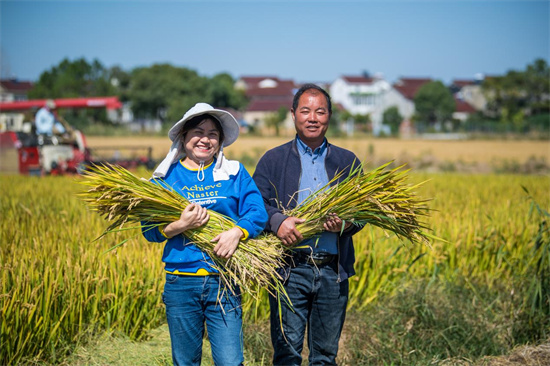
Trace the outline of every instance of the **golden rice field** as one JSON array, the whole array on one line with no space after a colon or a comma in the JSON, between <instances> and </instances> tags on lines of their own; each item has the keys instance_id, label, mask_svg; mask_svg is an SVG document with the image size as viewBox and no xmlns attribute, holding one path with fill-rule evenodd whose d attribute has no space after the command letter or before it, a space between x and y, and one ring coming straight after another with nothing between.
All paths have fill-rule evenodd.
<instances>
[{"instance_id":1,"label":"golden rice field","mask_svg":"<svg viewBox=\"0 0 550 366\"><path fill-rule=\"evenodd\" d=\"M418 158L424 155L431 155L443 161L457 161L485 163L500 159L516 160L522 162L532 157L540 157L550 161L550 142L533 140L476 140L458 141L424 140L413 139L407 140L391 139L356 138L352 139L331 138L330 142L336 145L345 147L355 152L362 161L369 161L374 154L380 159L385 161L407 157ZM92 149L96 147L139 146L149 146L153 148L153 159L162 159L168 151L170 146L170 140L166 137L87 137L88 144ZM226 154L237 158L246 154L255 155L289 140L288 137L271 138L242 135L236 142L225 150Z\"/></svg>"},{"instance_id":2,"label":"golden rice field","mask_svg":"<svg viewBox=\"0 0 550 366\"><path fill-rule=\"evenodd\" d=\"M149 243L134 231L124 235L134 237L116 251L104 253L108 249L122 240L121 234L95 241L107 225L86 207L76 194L84 188L78 184L79 177L48 177L0 176L2 191L0 198L0 267L0 364L58 364L88 336L109 331L121 332L136 340L145 339L150 331L165 322L161 295L164 280L161 259L162 245ZM547 212L550 208L550 177L537 175L486 175L413 173L410 173L410 184L428 180L417 190L420 197L433 198L429 205L434 210L429 221L435 235L446 240L432 243L431 247L400 243L396 238L377 229L366 227L355 237L357 275L351 279L350 309L360 312L376 302L380 295L392 292L408 281L420 278L453 282L459 277L492 288L503 288L504 292L525 296L527 302L530 285L537 287L535 270L541 259L540 243L549 241L547 232L538 242L542 218L532 206L533 200ZM483 148L475 142L464 142L456 146L449 142L431 145L410 141L410 145L401 143L392 151L392 140L371 141L376 151L387 153L390 158L402 151L412 154L419 153L428 148L441 155L462 152L464 160ZM506 142L493 142L479 158L492 154L522 159L532 154L541 154L548 157L547 143L517 141L511 145ZM244 314L247 322L263 321L269 312L265 301L255 302L247 301ZM281 141L244 139L228 149L265 149ZM343 145L361 154L368 154L368 142L349 141ZM166 139L131 139L132 143L166 145ZM105 138L88 140L90 145L114 143ZM155 148L155 154L162 155L166 151ZM148 176L148 172L140 171L137 175ZM531 201L522 187L527 188Z\"/></svg>"}]
</instances>

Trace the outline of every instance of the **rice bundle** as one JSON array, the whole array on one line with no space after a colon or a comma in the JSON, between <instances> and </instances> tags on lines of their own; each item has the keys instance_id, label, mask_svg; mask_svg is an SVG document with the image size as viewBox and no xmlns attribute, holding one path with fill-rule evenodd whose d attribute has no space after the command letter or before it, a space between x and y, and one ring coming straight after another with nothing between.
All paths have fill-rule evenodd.
<instances>
[{"instance_id":1,"label":"rice bundle","mask_svg":"<svg viewBox=\"0 0 550 366\"><path fill-rule=\"evenodd\" d=\"M358 226L370 224L394 233L401 239L407 239L414 243L422 243L429 244L429 238L438 239L426 232L427 226L420 220L429 215L429 210L426 204L427 200L422 200L415 197L414 190L423 183L413 186L405 184L407 170L402 170L402 166L387 171L387 167L393 162L389 162L366 173L362 173L362 164L352 168L350 176L331 187L331 182L313 193L296 208L284 213L290 216L294 216L307 220L303 223L296 226L305 238L311 237L323 231L323 225L329 215L335 215L346 222L350 222ZM340 179L338 174L333 180Z\"/></svg>"},{"instance_id":2,"label":"rice bundle","mask_svg":"<svg viewBox=\"0 0 550 366\"><path fill-rule=\"evenodd\" d=\"M414 243L429 243L429 238L435 238L426 232L427 226L419 221L429 213L425 200L416 199L413 191L417 186L405 185L406 171L399 171L402 167L386 170L391 162L363 174L361 165L354 168L351 175L330 188L330 184L342 176L337 176L329 184L310 195L299 207L283 213L305 219L297 228L305 238L311 238L323 231L323 225L331 215L336 215L346 222L359 226L370 224L394 233L401 239L407 239ZM81 194L88 204L108 221L112 222L98 239L109 233L140 227L142 222L149 222L145 229L163 226L179 219L182 211L190 202L168 187L138 178L122 167L110 165L101 166L97 165L84 173L85 178L82 183L90 188ZM237 251L228 259L219 258L212 252L215 245L210 239L236 225L234 220L209 209L210 219L206 225L183 233L212 258L223 282L228 285L235 283L246 293L256 297L260 288L265 288L273 295L285 294L277 268L281 267L290 254L288 250L275 235L266 233L240 243ZM128 229L127 224L137 225Z\"/></svg>"},{"instance_id":3,"label":"rice bundle","mask_svg":"<svg viewBox=\"0 0 550 366\"><path fill-rule=\"evenodd\" d=\"M98 239L110 233L141 227L141 222L148 222L143 229L148 230L165 225L179 219L182 212L191 202L172 190L144 179L139 178L120 166L106 164L102 166L97 164L84 173L85 178L81 183L89 187L87 191L80 194L90 207L111 223ZM260 239L252 239L240 242L238 249L230 259L219 258L212 252L216 244L211 241L215 236L235 226L235 221L231 218L209 209L210 218L207 224L195 229L189 230L183 233L198 247L210 256L228 289L232 289L231 284L236 283L244 291L256 297L260 288L265 288L273 294L278 294L282 289L276 269L281 265L281 260L285 255L283 247L275 236L265 236ZM110 249L111 250L125 243L127 239Z\"/></svg>"}]
</instances>

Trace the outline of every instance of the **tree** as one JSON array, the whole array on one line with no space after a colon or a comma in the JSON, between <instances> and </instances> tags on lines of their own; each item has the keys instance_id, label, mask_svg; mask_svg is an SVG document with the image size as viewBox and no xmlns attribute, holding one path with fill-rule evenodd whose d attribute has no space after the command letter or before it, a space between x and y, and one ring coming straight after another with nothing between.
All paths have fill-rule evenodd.
<instances>
[{"instance_id":1,"label":"tree","mask_svg":"<svg viewBox=\"0 0 550 366\"><path fill-rule=\"evenodd\" d=\"M522 116L527 116L550 113L550 101L548 97L550 90L550 70L547 62L543 59L537 59L523 71L510 70L504 76L489 77L484 80L482 85L482 89L487 99L487 109L486 114L491 117L499 119L503 122L507 123L511 121L517 126Z\"/></svg>"},{"instance_id":2,"label":"tree","mask_svg":"<svg viewBox=\"0 0 550 366\"><path fill-rule=\"evenodd\" d=\"M43 98L63 98L78 97L107 96L116 95L116 89L110 83L108 70L97 60L93 60L91 64L87 62L83 57L74 61L67 59L62 60L59 65L55 66L41 74L38 81L28 95L30 99Z\"/></svg>"},{"instance_id":3,"label":"tree","mask_svg":"<svg viewBox=\"0 0 550 366\"><path fill-rule=\"evenodd\" d=\"M280 136L280 128L281 124L286 118L288 114L288 110L286 107L282 106L277 110L279 111L275 112L274 112L266 116L265 121L266 125L275 129L275 132L276 136Z\"/></svg>"},{"instance_id":4,"label":"tree","mask_svg":"<svg viewBox=\"0 0 550 366\"><path fill-rule=\"evenodd\" d=\"M414 98L416 113L416 120L427 123L432 126L437 123L441 123L450 120L455 109L456 108L454 99L449 89L440 81L432 81L421 86Z\"/></svg>"},{"instance_id":5,"label":"tree","mask_svg":"<svg viewBox=\"0 0 550 366\"><path fill-rule=\"evenodd\" d=\"M217 108L229 108L240 109L244 107L247 102L246 97L243 91L234 89L235 80L227 73L220 73L207 81L206 97L206 101L213 106Z\"/></svg>"},{"instance_id":6,"label":"tree","mask_svg":"<svg viewBox=\"0 0 550 366\"><path fill-rule=\"evenodd\" d=\"M372 127L372 123L370 114L355 114L351 116L353 120L355 125L355 128L364 132L368 132Z\"/></svg>"},{"instance_id":7,"label":"tree","mask_svg":"<svg viewBox=\"0 0 550 366\"><path fill-rule=\"evenodd\" d=\"M125 102L129 100L128 93L130 86L130 74L124 70L119 66L114 66L109 69L109 79L112 86L117 90L117 94L121 102Z\"/></svg>"},{"instance_id":8,"label":"tree","mask_svg":"<svg viewBox=\"0 0 550 366\"><path fill-rule=\"evenodd\" d=\"M109 71L96 59L89 63L83 58L75 60L63 59L59 64L44 72L40 76L38 81L34 84L33 88L28 94L30 99L68 98L79 97L110 96L117 95L117 88L112 85L110 78ZM61 116L70 120L75 127L80 128L94 122L108 122L106 113L104 109L73 109L59 112Z\"/></svg>"},{"instance_id":9,"label":"tree","mask_svg":"<svg viewBox=\"0 0 550 366\"><path fill-rule=\"evenodd\" d=\"M143 118L160 118L161 120L174 122L180 119L186 111L190 109L193 105L199 102L204 102L207 86L206 79L200 76L193 70L177 67L167 64L156 64L150 67L143 67L134 69L131 73L130 80L130 86L128 92L128 98L131 103L133 112L135 116Z\"/></svg>"},{"instance_id":10,"label":"tree","mask_svg":"<svg viewBox=\"0 0 550 366\"><path fill-rule=\"evenodd\" d=\"M177 67L167 64L156 64L152 66L134 69L130 77L130 86L127 94L134 113L137 117L148 118L157 118L172 123L180 119L186 111L199 102L208 103L217 108L229 108L240 109L246 105L246 99L243 92L235 90L233 77L226 73L220 73L210 79L201 76L196 72L187 68Z\"/></svg>"},{"instance_id":11,"label":"tree","mask_svg":"<svg viewBox=\"0 0 550 366\"><path fill-rule=\"evenodd\" d=\"M399 127L403 119L403 118L399 112L398 108L396 106L392 106L387 109L383 112L383 124L387 125L391 128L390 129L392 135L395 136L397 135L399 131Z\"/></svg>"}]
</instances>

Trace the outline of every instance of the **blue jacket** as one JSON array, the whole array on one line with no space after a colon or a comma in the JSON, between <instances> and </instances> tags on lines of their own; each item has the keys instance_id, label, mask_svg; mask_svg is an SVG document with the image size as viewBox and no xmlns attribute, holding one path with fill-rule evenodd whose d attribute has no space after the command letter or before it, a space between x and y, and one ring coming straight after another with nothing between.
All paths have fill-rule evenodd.
<instances>
[{"instance_id":1,"label":"blue jacket","mask_svg":"<svg viewBox=\"0 0 550 366\"><path fill-rule=\"evenodd\" d=\"M261 193L269 218L265 230L276 234L280 225L288 216L284 215L279 207L286 209L292 209L296 207L297 192L299 188L299 181L301 174L301 162L296 143L296 139L266 152L258 162L253 178ZM331 144L327 143L327 155L325 161L325 168L330 181L338 172L344 172L338 181L348 176L352 169L356 168L360 162L354 153ZM360 227L352 226L339 236L338 245L339 277L341 282L355 274L354 265L355 257L352 236L359 231ZM337 184L336 180L332 185Z\"/></svg>"},{"instance_id":2,"label":"blue jacket","mask_svg":"<svg viewBox=\"0 0 550 366\"><path fill-rule=\"evenodd\" d=\"M246 238L253 238L260 234L264 228L267 216L260 193L254 182L242 164L237 174L230 176L228 180L214 181L212 172L215 165L215 161L205 168L203 181L198 180L197 170L188 169L179 161L171 165L164 179L165 184L171 187L185 198L206 208L225 215L236 221L236 225L242 229ZM177 235L167 240L158 228L147 228L146 223L142 227L142 233L147 240L153 242L161 242L166 241L162 258L167 272L174 273L196 274L217 272L212 266L212 259L183 235Z\"/></svg>"}]
</instances>

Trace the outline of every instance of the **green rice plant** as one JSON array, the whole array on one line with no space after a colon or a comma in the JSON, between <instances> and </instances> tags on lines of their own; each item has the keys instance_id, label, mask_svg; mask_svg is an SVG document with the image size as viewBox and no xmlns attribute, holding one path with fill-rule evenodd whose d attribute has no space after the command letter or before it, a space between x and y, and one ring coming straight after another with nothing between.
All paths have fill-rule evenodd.
<instances>
[{"instance_id":1,"label":"green rice plant","mask_svg":"<svg viewBox=\"0 0 550 366\"><path fill-rule=\"evenodd\" d=\"M528 331L536 334L538 338L545 339L550 335L550 228L548 222L550 217L550 213L539 205L526 187L522 187L525 192L530 203L529 218L537 222L538 226L537 234L533 239L533 244L530 259L525 267L523 277L529 279L523 306L530 328Z\"/></svg>"},{"instance_id":2,"label":"green rice plant","mask_svg":"<svg viewBox=\"0 0 550 366\"><path fill-rule=\"evenodd\" d=\"M162 245L145 242L138 229L111 234L98 241L93 241L105 230L105 222L78 199L77 193L81 191L80 177L48 177L0 176L0 268L0 364L63 364L66 355L89 338L106 330L131 336L131 340L143 340L166 319L161 297L164 274L161 261ZM521 186L528 188L530 195L547 213L550 207L550 176L438 174L413 174L409 176L413 185L428 181L417 188L418 197L433 197L426 222L443 241L432 241L430 249L424 245L406 245L400 238L370 224L354 236L356 275L350 278L350 314L357 313L376 319L383 318L371 313L374 307L387 308L380 301L419 279L437 291L436 286L453 286L462 280L471 305L485 312L484 321L489 334L494 328L511 348L521 341L533 343L537 340L527 332L522 339L516 335L525 325L517 315L528 310L527 291L533 278L535 247L540 225L536 215L529 216L530 201L526 201ZM258 301L244 293L243 303L246 341L247 363L260 364L262 355L256 349L266 348L261 339L257 345L246 333L268 328L265 320L269 313L266 291L262 288ZM401 364L399 357L415 350L401 340L400 333L395 333L394 339L386 349L398 352L383 359ZM367 342L378 342L381 338L367 327L358 327L353 334L343 335ZM345 342L341 354L369 352L364 346ZM107 250L128 237L133 237L124 244L124 249ZM465 297L453 298L448 293L445 301L458 305ZM403 297L403 310L408 303L412 310L418 303ZM361 365L361 358L355 358L341 365ZM392 336L386 327L379 327L380 335ZM490 324L490 317L501 320ZM513 324L516 330L512 331L507 324ZM430 330L426 328L424 337L428 337ZM374 343L373 350L382 350ZM139 172L145 177L151 173ZM431 349L422 349L428 355ZM473 319L477 314L467 314Z\"/></svg>"},{"instance_id":3,"label":"green rice plant","mask_svg":"<svg viewBox=\"0 0 550 366\"><path fill-rule=\"evenodd\" d=\"M75 198L78 186L68 177L50 177L42 178L11 176L1 176L2 191L0 198L0 262L0 365L56 363L64 358L76 344L84 340L87 334L110 329L125 333L135 339L143 338L149 329L157 327L165 317L161 307L159 274L162 270L159 262L147 259L160 257L160 248L139 246L133 241L128 241L125 256L117 256L114 251L110 256L101 256L112 242L90 244L103 224L98 218L90 214L82 203Z\"/></svg>"}]
</instances>

